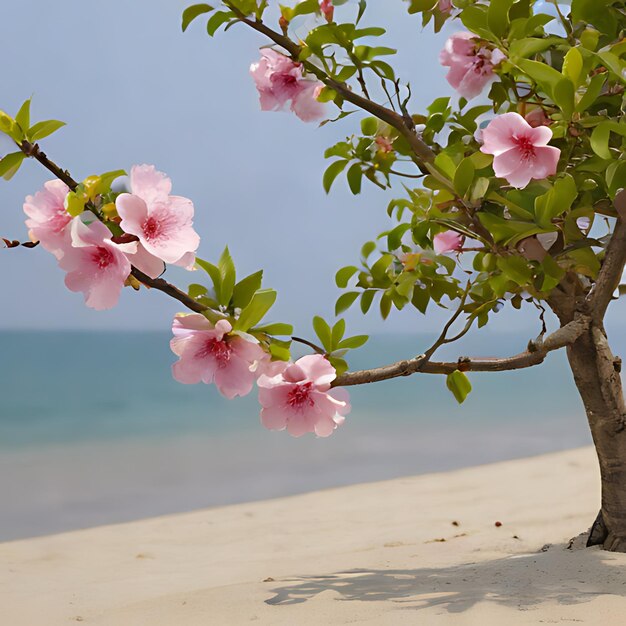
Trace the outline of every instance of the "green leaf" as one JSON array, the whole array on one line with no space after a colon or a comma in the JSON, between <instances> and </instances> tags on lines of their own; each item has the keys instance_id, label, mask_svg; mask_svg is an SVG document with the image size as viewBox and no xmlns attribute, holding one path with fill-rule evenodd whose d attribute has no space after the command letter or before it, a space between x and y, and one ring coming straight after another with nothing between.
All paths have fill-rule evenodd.
<instances>
[{"instance_id":1,"label":"green leaf","mask_svg":"<svg viewBox=\"0 0 626 626\"><path fill-rule=\"evenodd\" d=\"M460 15L461 20L468 30L490 40L493 39L493 34L489 29L487 21L487 15L488 11L487 7L480 5L472 5L464 8Z\"/></svg>"},{"instance_id":2,"label":"green leaf","mask_svg":"<svg viewBox=\"0 0 626 626\"><path fill-rule=\"evenodd\" d=\"M347 363L344 359L337 357L329 356L328 359L332 366L335 368L337 376L339 376L346 372L349 368Z\"/></svg>"},{"instance_id":3,"label":"green leaf","mask_svg":"<svg viewBox=\"0 0 626 626\"><path fill-rule=\"evenodd\" d=\"M509 19L508 14L510 9L514 2L514 0L491 0L488 5L487 20L488 26L492 32L499 37L503 37L506 33L509 25Z\"/></svg>"},{"instance_id":4,"label":"green leaf","mask_svg":"<svg viewBox=\"0 0 626 626\"><path fill-rule=\"evenodd\" d=\"M9 153L0 160L0 175L6 180L10 180L15 174L17 172L25 157L24 153L20 152Z\"/></svg>"},{"instance_id":5,"label":"green leaf","mask_svg":"<svg viewBox=\"0 0 626 626\"><path fill-rule=\"evenodd\" d=\"M15 120L22 130L22 131L26 132L30 125L30 111L31 99L27 99L22 105L16 116Z\"/></svg>"},{"instance_id":6,"label":"green leaf","mask_svg":"<svg viewBox=\"0 0 626 626\"><path fill-rule=\"evenodd\" d=\"M219 269L214 265L209 262L196 257L196 264L208 274L212 281L217 300L220 302L222 301L221 292L221 274Z\"/></svg>"},{"instance_id":7,"label":"green leaf","mask_svg":"<svg viewBox=\"0 0 626 626\"><path fill-rule=\"evenodd\" d=\"M246 277L234 285L232 296L232 302L234 307L243 309L248 305L257 291L261 288L263 275L263 271L261 270Z\"/></svg>"},{"instance_id":8,"label":"green leaf","mask_svg":"<svg viewBox=\"0 0 626 626\"><path fill-rule=\"evenodd\" d=\"M378 120L372 117L368 117L361 120L361 128L363 135L368 136L374 136L378 131Z\"/></svg>"},{"instance_id":9,"label":"green leaf","mask_svg":"<svg viewBox=\"0 0 626 626\"><path fill-rule=\"evenodd\" d=\"M626 138L626 124L612 121L605 121L607 122L602 122L595 127L591 135L590 140L591 146L594 152L603 159L611 159L612 157L609 148L610 133L615 132Z\"/></svg>"},{"instance_id":10,"label":"green leaf","mask_svg":"<svg viewBox=\"0 0 626 626\"><path fill-rule=\"evenodd\" d=\"M207 288L203 285L197 284L190 284L188 288L188 293L190 297L194 298L194 299L204 295L208 292Z\"/></svg>"},{"instance_id":11,"label":"green leaf","mask_svg":"<svg viewBox=\"0 0 626 626\"><path fill-rule=\"evenodd\" d=\"M433 9L436 4L437 4L437 0L410 0L410 4L408 10L409 13L412 14L419 12L427 11Z\"/></svg>"},{"instance_id":12,"label":"green leaf","mask_svg":"<svg viewBox=\"0 0 626 626\"><path fill-rule=\"evenodd\" d=\"M575 87L578 87L583 67L583 56L577 48L573 47L567 53L564 58L562 70L563 75L569 79Z\"/></svg>"},{"instance_id":13,"label":"green leaf","mask_svg":"<svg viewBox=\"0 0 626 626\"><path fill-rule=\"evenodd\" d=\"M565 270L560 267L555 261L551 255L547 254L541 265L544 272L543 280L540 289L544 292L549 292L560 283L565 274Z\"/></svg>"},{"instance_id":14,"label":"green leaf","mask_svg":"<svg viewBox=\"0 0 626 626\"><path fill-rule=\"evenodd\" d=\"M562 78L554 87L552 96L555 102L561 109L566 120L571 119L575 106L575 89L573 84L568 78Z\"/></svg>"},{"instance_id":15,"label":"green leaf","mask_svg":"<svg viewBox=\"0 0 626 626\"><path fill-rule=\"evenodd\" d=\"M236 273L234 264L227 246L218 260L218 268L220 272L221 279L220 304L227 306L230 304L236 280Z\"/></svg>"},{"instance_id":16,"label":"green leaf","mask_svg":"<svg viewBox=\"0 0 626 626\"><path fill-rule=\"evenodd\" d=\"M34 142L44 138L52 134L65 125L65 122L57 120L45 120L47 121L42 121L35 124L30 128L26 134L27 138L31 141Z\"/></svg>"},{"instance_id":17,"label":"green leaf","mask_svg":"<svg viewBox=\"0 0 626 626\"><path fill-rule=\"evenodd\" d=\"M207 23L207 32L209 36L213 37L215 33L222 25L230 20L235 15L230 11L218 11L212 15L209 19Z\"/></svg>"},{"instance_id":18,"label":"green leaf","mask_svg":"<svg viewBox=\"0 0 626 626\"><path fill-rule=\"evenodd\" d=\"M347 177L350 189L354 195L358 195L361 191L362 179L363 174L359 163L355 163L348 169Z\"/></svg>"},{"instance_id":19,"label":"green leaf","mask_svg":"<svg viewBox=\"0 0 626 626\"><path fill-rule=\"evenodd\" d=\"M345 319L341 318L335 324L332 329L331 340L331 351L336 349L343 338L345 334L346 326Z\"/></svg>"},{"instance_id":20,"label":"green leaf","mask_svg":"<svg viewBox=\"0 0 626 626\"><path fill-rule=\"evenodd\" d=\"M332 331L329 325L323 318L319 316L315 316L313 319L313 326L314 330L322 345L327 352L332 352Z\"/></svg>"},{"instance_id":21,"label":"green leaf","mask_svg":"<svg viewBox=\"0 0 626 626\"><path fill-rule=\"evenodd\" d=\"M263 318L273 305L277 296L276 291L271 289L257 291L250 302L242 311L239 317L235 322L233 326L234 330L240 330L246 332L251 328L257 325Z\"/></svg>"},{"instance_id":22,"label":"green leaf","mask_svg":"<svg viewBox=\"0 0 626 626\"><path fill-rule=\"evenodd\" d=\"M273 360L286 361L290 360L291 356L289 348L289 344L284 346L282 342L278 343L275 339L269 346L270 353L273 359Z\"/></svg>"},{"instance_id":23,"label":"green leaf","mask_svg":"<svg viewBox=\"0 0 626 626\"><path fill-rule=\"evenodd\" d=\"M392 295L389 291L385 291L382 296L380 302L380 309L381 317L385 320L387 319L390 313L393 303Z\"/></svg>"},{"instance_id":24,"label":"green leaf","mask_svg":"<svg viewBox=\"0 0 626 626\"><path fill-rule=\"evenodd\" d=\"M344 170L349 161L347 160L339 160L332 163L326 170L323 177L323 187L326 193L329 193L333 183L341 172Z\"/></svg>"},{"instance_id":25,"label":"green leaf","mask_svg":"<svg viewBox=\"0 0 626 626\"><path fill-rule=\"evenodd\" d=\"M365 260L369 259L368 258L376 248L376 243L373 241L368 241L362 246L361 251L361 257Z\"/></svg>"},{"instance_id":26,"label":"green leaf","mask_svg":"<svg viewBox=\"0 0 626 626\"><path fill-rule=\"evenodd\" d=\"M458 403L462 404L472 390L472 386L467 376L459 370L456 370L448 375L446 380L446 384L448 388L453 394Z\"/></svg>"},{"instance_id":27,"label":"green leaf","mask_svg":"<svg viewBox=\"0 0 626 626\"><path fill-rule=\"evenodd\" d=\"M519 59L516 64L519 68L539 85L549 96L553 96L555 87L563 78L562 74L553 68L543 63L526 59Z\"/></svg>"},{"instance_id":28,"label":"green leaf","mask_svg":"<svg viewBox=\"0 0 626 626\"><path fill-rule=\"evenodd\" d=\"M434 162L438 169L440 169L449 179L453 180L456 170L456 164L449 154L445 152L440 152L435 158Z\"/></svg>"},{"instance_id":29,"label":"green leaf","mask_svg":"<svg viewBox=\"0 0 626 626\"><path fill-rule=\"evenodd\" d=\"M376 283L383 284L385 287L388 283L387 271L393 261L393 256L390 254L384 254L371 266L371 273L372 277Z\"/></svg>"},{"instance_id":30,"label":"green leaf","mask_svg":"<svg viewBox=\"0 0 626 626\"><path fill-rule=\"evenodd\" d=\"M85 205L87 200L87 196L82 192L78 192L78 189L76 192L70 191L67 196L65 201L66 207L67 212L73 217L80 215L84 210Z\"/></svg>"},{"instance_id":31,"label":"green leaf","mask_svg":"<svg viewBox=\"0 0 626 626\"><path fill-rule=\"evenodd\" d=\"M254 327L255 332L259 332L271 335L284 336L288 336L292 335L293 331L293 326L289 324L283 323L273 323L265 325Z\"/></svg>"},{"instance_id":32,"label":"green leaf","mask_svg":"<svg viewBox=\"0 0 626 626\"><path fill-rule=\"evenodd\" d=\"M552 187L549 191L535 199L534 209L535 211L535 221L543 228L548 229L552 228L552 220L570 209L578 194L576 183L571 175L568 174L557 179Z\"/></svg>"},{"instance_id":33,"label":"green leaf","mask_svg":"<svg viewBox=\"0 0 626 626\"><path fill-rule=\"evenodd\" d=\"M521 286L528 284L532 277L532 272L526 260L520 256L498 257L497 265L506 277Z\"/></svg>"},{"instance_id":34,"label":"green leaf","mask_svg":"<svg viewBox=\"0 0 626 626\"><path fill-rule=\"evenodd\" d=\"M14 119L3 111L0 111L0 131L6 134L12 138L16 141L21 141L21 135Z\"/></svg>"},{"instance_id":35,"label":"green leaf","mask_svg":"<svg viewBox=\"0 0 626 626\"><path fill-rule=\"evenodd\" d=\"M606 74L600 73L593 77L575 108L576 112L584 112L594 104L601 92L606 81Z\"/></svg>"},{"instance_id":36,"label":"green leaf","mask_svg":"<svg viewBox=\"0 0 626 626\"><path fill-rule=\"evenodd\" d=\"M347 292L341 295L337 300L335 306L335 315L339 315L345 311L350 308L350 307L359 296L359 292L353 292Z\"/></svg>"},{"instance_id":37,"label":"green leaf","mask_svg":"<svg viewBox=\"0 0 626 626\"><path fill-rule=\"evenodd\" d=\"M337 349L356 349L364 345L369 339L369 335L358 335L344 339L337 345Z\"/></svg>"},{"instance_id":38,"label":"green leaf","mask_svg":"<svg viewBox=\"0 0 626 626\"><path fill-rule=\"evenodd\" d=\"M510 57L515 60L519 58L526 58L546 50L557 44L563 43L564 39L554 36L556 37L551 37L537 38L533 37L516 40L511 43L509 49Z\"/></svg>"},{"instance_id":39,"label":"green leaf","mask_svg":"<svg viewBox=\"0 0 626 626\"><path fill-rule=\"evenodd\" d=\"M361 295L361 300L360 304L362 313L365 314L368 312L372 304L374 298L377 292L373 289L366 289Z\"/></svg>"},{"instance_id":40,"label":"green leaf","mask_svg":"<svg viewBox=\"0 0 626 626\"><path fill-rule=\"evenodd\" d=\"M471 158L464 158L457 167L454 176L454 188L461 198L465 196L472 183L475 172L475 168Z\"/></svg>"},{"instance_id":41,"label":"green leaf","mask_svg":"<svg viewBox=\"0 0 626 626\"><path fill-rule=\"evenodd\" d=\"M186 31L190 23L199 16L203 14L207 13L213 10L213 7L207 4L201 3L203 4L198 4L187 7L183 12L182 17L182 32Z\"/></svg>"},{"instance_id":42,"label":"green leaf","mask_svg":"<svg viewBox=\"0 0 626 626\"><path fill-rule=\"evenodd\" d=\"M103 173L99 177L99 182L96 188L96 192L99 194L105 193L110 190L112 183L117 179L122 176L126 176L126 171L121 169Z\"/></svg>"},{"instance_id":43,"label":"green leaf","mask_svg":"<svg viewBox=\"0 0 626 626\"><path fill-rule=\"evenodd\" d=\"M337 271L335 278L336 285L341 289L346 288L349 281L354 274L358 272L358 268L354 266L346 266Z\"/></svg>"},{"instance_id":44,"label":"green leaf","mask_svg":"<svg viewBox=\"0 0 626 626\"><path fill-rule=\"evenodd\" d=\"M617 21L614 15L609 8L614 0L572 0L571 7L571 16L572 22L576 25L579 21L586 25L590 23L597 27L603 33L610 36L614 35L617 28Z\"/></svg>"},{"instance_id":45,"label":"green leaf","mask_svg":"<svg viewBox=\"0 0 626 626\"><path fill-rule=\"evenodd\" d=\"M597 155L604 159L611 159L611 154L609 150L610 126L604 123L602 123L594 128L590 138L590 143L593 150Z\"/></svg>"}]
</instances>

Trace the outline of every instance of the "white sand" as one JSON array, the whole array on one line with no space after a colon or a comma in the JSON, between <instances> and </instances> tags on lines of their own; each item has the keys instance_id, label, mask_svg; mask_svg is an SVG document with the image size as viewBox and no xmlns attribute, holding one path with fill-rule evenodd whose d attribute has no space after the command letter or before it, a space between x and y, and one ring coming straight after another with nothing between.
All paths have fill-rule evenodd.
<instances>
[{"instance_id":1,"label":"white sand","mask_svg":"<svg viewBox=\"0 0 626 626\"><path fill-rule=\"evenodd\" d=\"M593 450L583 449L452 472L347 487L276 500L227 507L4 544L0 544L0 624L8 626L52 626L76 623L112 626L229 626L252 623L271 625L380 624L508 626L523 624L577 623L620 626L626 623L626 554L610 554L596 549L567 551L567 541L588 527L598 508L598 476Z\"/></svg>"}]
</instances>

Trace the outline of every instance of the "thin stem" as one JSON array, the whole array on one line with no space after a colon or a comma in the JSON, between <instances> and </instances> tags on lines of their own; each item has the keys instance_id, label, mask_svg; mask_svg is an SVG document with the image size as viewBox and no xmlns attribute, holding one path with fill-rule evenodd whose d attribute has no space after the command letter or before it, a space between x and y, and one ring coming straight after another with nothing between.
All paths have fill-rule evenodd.
<instances>
[{"instance_id":1,"label":"thin stem","mask_svg":"<svg viewBox=\"0 0 626 626\"><path fill-rule=\"evenodd\" d=\"M317 353L322 355L326 355L328 353L324 349L310 341L296 336L291 336L292 341L300 343L309 347L313 349Z\"/></svg>"},{"instance_id":2,"label":"thin stem","mask_svg":"<svg viewBox=\"0 0 626 626\"><path fill-rule=\"evenodd\" d=\"M391 169L389 171L390 175L391 174L402 177L414 179L419 179L423 178L426 174L408 174Z\"/></svg>"}]
</instances>

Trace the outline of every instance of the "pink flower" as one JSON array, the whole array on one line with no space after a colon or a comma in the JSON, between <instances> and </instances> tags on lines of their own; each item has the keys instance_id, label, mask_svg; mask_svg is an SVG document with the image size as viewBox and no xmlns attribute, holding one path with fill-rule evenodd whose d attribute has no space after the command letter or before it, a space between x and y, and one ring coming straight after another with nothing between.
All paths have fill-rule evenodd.
<instances>
[{"instance_id":1,"label":"pink flower","mask_svg":"<svg viewBox=\"0 0 626 626\"><path fill-rule=\"evenodd\" d=\"M262 406L261 417L262 425L271 430L287 430L292 436L299 437L310 431L323 438L331 435L338 425L342 424L350 408L348 393L343 389L331 389L331 383L336 377L336 372L327 359L320 355L308 355L291 364L283 364L282 370L272 375L261 375L257 382L259 389L259 399Z\"/></svg>"},{"instance_id":2,"label":"pink flower","mask_svg":"<svg viewBox=\"0 0 626 626\"><path fill-rule=\"evenodd\" d=\"M451 0L438 0L438 8L441 13L448 14L451 12L452 8L452 4Z\"/></svg>"},{"instance_id":3,"label":"pink flower","mask_svg":"<svg viewBox=\"0 0 626 626\"><path fill-rule=\"evenodd\" d=\"M111 241L111 233L105 225L96 220L88 225L79 216L73 219L70 226L71 238L71 247L67 247L58 265L67 272L65 283L70 290L76 292L83 292L87 306L98 310L109 309L117 304L121 290L131 271L131 266L125 254L134 252L138 242L118 244Z\"/></svg>"},{"instance_id":4,"label":"pink flower","mask_svg":"<svg viewBox=\"0 0 626 626\"><path fill-rule=\"evenodd\" d=\"M464 241L464 236L452 230L448 230L434 236L433 241L433 247L436 254L443 254L458 251L462 248Z\"/></svg>"},{"instance_id":5,"label":"pink flower","mask_svg":"<svg viewBox=\"0 0 626 626\"><path fill-rule=\"evenodd\" d=\"M116 209L122 220L120 226L127 233L138 237L140 243L134 256L130 257L131 263L154 279L164 271L164 262L189 268L193 266L200 239L193 227L194 206L191 200L183 197L170 195L171 181L166 175L158 171L151 165L137 165L132 167L130 175L130 193L120 194L116 200Z\"/></svg>"},{"instance_id":6,"label":"pink flower","mask_svg":"<svg viewBox=\"0 0 626 626\"><path fill-rule=\"evenodd\" d=\"M27 196L23 205L23 209L27 216L26 225L30 230L31 239L40 241L43 248L55 255L57 259L61 258L65 249L70 245L69 229L67 227L72 218L66 211L64 203L66 197L70 189L62 182L58 180L52 180L45 183L43 190L39 191L33 196Z\"/></svg>"},{"instance_id":7,"label":"pink flower","mask_svg":"<svg viewBox=\"0 0 626 626\"><path fill-rule=\"evenodd\" d=\"M494 77L493 68L506 57L498 50L491 50L483 46L471 32L460 32L453 35L447 40L444 48L441 52L439 58L441 64L450 68L446 77L450 85L459 92L461 96L470 99L480 94L483 89Z\"/></svg>"},{"instance_id":8,"label":"pink flower","mask_svg":"<svg viewBox=\"0 0 626 626\"><path fill-rule=\"evenodd\" d=\"M546 126L531 127L522 116L516 113L510 112L495 117L483 131L483 145L480 150L485 153L494 155L493 168L496 176L506 179L510 185L520 189L527 186L531 179L543 179L556 173L560 152L558 148L547 145L552 137L552 130Z\"/></svg>"},{"instance_id":9,"label":"pink flower","mask_svg":"<svg viewBox=\"0 0 626 626\"><path fill-rule=\"evenodd\" d=\"M275 111L282 110L291 100L291 109L302 121L314 121L323 117L325 107L317 99L323 86L319 81L304 79L301 64L294 62L287 57L271 49L263 49L260 61L251 65L250 72L255 82L260 98L261 110L266 111Z\"/></svg>"},{"instance_id":10,"label":"pink flower","mask_svg":"<svg viewBox=\"0 0 626 626\"><path fill-rule=\"evenodd\" d=\"M333 21L334 15L334 8L332 0L320 0L319 5L321 11L325 18L329 23Z\"/></svg>"},{"instance_id":11,"label":"pink flower","mask_svg":"<svg viewBox=\"0 0 626 626\"><path fill-rule=\"evenodd\" d=\"M170 343L170 348L180 358L172 367L173 377L182 384L215 383L220 392L229 399L246 395L251 391L255 380L264 369L264 365L269 359L269 355L256 343L236 334L230 334L233 326L226 320L220 320L214 325L201 314L178 314L174 319L172 328L174 336Z\"/></svg>"}]
</instances>

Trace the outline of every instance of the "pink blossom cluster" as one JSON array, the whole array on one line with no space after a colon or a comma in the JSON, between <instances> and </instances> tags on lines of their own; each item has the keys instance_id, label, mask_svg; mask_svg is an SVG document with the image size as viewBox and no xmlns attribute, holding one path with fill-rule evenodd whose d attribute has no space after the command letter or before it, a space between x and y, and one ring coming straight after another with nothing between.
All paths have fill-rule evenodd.
<instances>
[{"instance_id":1,"label":"pink blossom cluster","mask_svg":"<svg viewBox=\"0 0 626 626\"><path fill-rule=\"evenodd\" d=\"M446 78L451 86L462 96L468 99L478 96L484 88L495 77L494 68L506 58L500 50L492 50L484 46L476 36L468 32L458 32L449 38L440 54L440 63L450 68Z\"/></svg>"},{"instance_id":2,"label":"pink blossom cluster","mask_svg":"<svg viewBox=\"0 0 626 626\"><path fill-rule=\"evenodd\" d=\"M276 111L283 110L290 102L290 110L305 122L318 120L324 117L325 106L317 100L323 86L321 82L304 77L302 65L293 61L288 57L271 49L264 49L261 53L261 58L258 62L251 65L250 72L256 84L260 99L261 111Z\"/></svg>"},{"instance_id":3,"label":"pink blossom cluster","mask_svg":"<svg viewBox=\"0 0 626 626\"><path fill-rule=\"evenodd\" d=\"M117 304L121 291L129 276L133 265L153 279L165 270L165 262L191 268L195 262L195 254L200 240L193 227L194 208L192 202L185 198L170 195L171 180L148 164L132 167L130 175L130 193L120 194L116 200L116 209L121 219L119 225L125 234L133 236L130 241L115 241L111 230L89 210L72 218L66 209L66 199L70 190L63 182L55 180L47 182L42 190L26 198L23 208L28 218L26 222L31 238L56 257L61 268L66 272L65 283L70 290L83 293L87 306L99 310L112 308Z\"/></svg>"},{"instance_id":4,"label":"pink blossom cluster","mask_svg":"<svg viewBox=\"0 0 626 626\"><path fill-rule=\"evenodd\" d=\"M259 391L262 425L271 430L286 430L292 435L298 437L310 432L326 438L342 423L350 409L349 396L344 389L331 389L331 383L336 377L336 371L327 359L320 355L305 356L293 363L273 362L253 336L234 331L229 321L223 318L214 324L201 314L178 314L173 321L171 349L179 358L172 368L174 378L183 384L214 383L222 394L229 399L250 394L256 380Z\"/></svg>"},{"instance_id":5,"label":"pink blossom cluster","mask_svg":"<svg viewBox=\"0 0 626 626\"><path fill-rule=\"evenodd\" d=\"M478 134L482 144L481 151L494 156L493 167L496 176L506 179L509 184L517 188L525 188L532 179L543 179L556 173L561 151L557 147L547 145L552 137L552 131L547 125L550 121L541 108L537 108L527 114L526 119L517 113L511 112L497 116ZM502 51L486 48L476 36L468 32L460 32L449 37L440 55L440 63L450 68L446 77L449 83L464 97L469 99L479 95L484 88L494 77L494 67L505 59Z\"/></svg>"}]
</instances>

